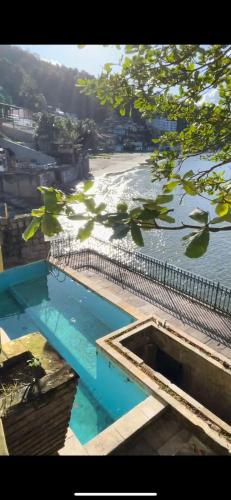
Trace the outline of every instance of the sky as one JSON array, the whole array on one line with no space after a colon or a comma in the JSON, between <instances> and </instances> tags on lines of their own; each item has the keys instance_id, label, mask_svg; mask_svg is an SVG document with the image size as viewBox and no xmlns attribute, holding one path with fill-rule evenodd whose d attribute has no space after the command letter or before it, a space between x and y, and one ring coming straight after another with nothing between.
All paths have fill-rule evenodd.
<instances>
[{"instance_id":1,"label":"sky","mask_svg":"<svg viewBox=\"0 0 231 500\"><path fill-rule=\"evenodd\" d=\"M73 68L77 68L79 71L83 70L96 77L100 75L105 63L112 63L117 64L123 52L123 48L119 50L113 45L106 47L102 45L88 45L85 47L80 49L77 45L16 45L19 47L32 53L39 55L41 59L45 60L54 64L58 64ZM216 89L212 89L202 96L200 103L206 102L213 103L217 103L218 99L218 93ZM117 69L116 65L113 70Z\"/></svg>"},{"instance_id":2,"label":"sky","mask_svg":"<svg viewBox=\"0 0 231 500\"><path fill-rule=\"evenodd\" d=\"M76 45L16 45L19 47L32 53L38 54L40 58L52 63L62 64L68 67L76 68L80 71L83 70L95 76L99 76L105 63L109 62L118 63L119 59L121 56L121 51L114 46L103 47L103 45L88 45L80 50Z\"/></svg>"}]
</instances>

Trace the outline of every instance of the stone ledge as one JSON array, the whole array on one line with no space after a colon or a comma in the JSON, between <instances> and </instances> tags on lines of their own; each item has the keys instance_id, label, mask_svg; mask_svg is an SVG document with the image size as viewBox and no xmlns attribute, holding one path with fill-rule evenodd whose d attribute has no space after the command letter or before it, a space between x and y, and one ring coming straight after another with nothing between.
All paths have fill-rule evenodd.
<instances>
[{"instance_id":1,"label":"stone ledge","mask_svg":"<svg viewBox=\"0 0 231 500\"><path fill-rule=\"evenodd\" d=\"M160 417L165 409L167 408L167 404L160 398L152 396L148 396L144 401L140 403L99 434L88 443L84 447L88 455L107 455L113 452L117 448L124 443L147 425L155 419Z\"/></svg>"}]
</instances>

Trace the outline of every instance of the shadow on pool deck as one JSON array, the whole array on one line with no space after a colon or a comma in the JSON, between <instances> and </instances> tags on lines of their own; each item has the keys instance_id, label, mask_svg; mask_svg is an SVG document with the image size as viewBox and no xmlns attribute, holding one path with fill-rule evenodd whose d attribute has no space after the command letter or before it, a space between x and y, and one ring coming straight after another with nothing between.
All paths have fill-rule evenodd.
<instances>
[{"instance_id":1,"label":"shadow on pool deck","mask_svg":"<svg viewBox=\"0 0 231 500\"><path fill-rule=\"evenodd\" d=\"M231 316L226 315L218 312L201 303L197 302L192 299L157 282L149 280L144 276L137 274L134 282L134 274L131 270L122 269L118 274L118 278L115 274L113 276L98 267L96 259L88 266L84 265L84 268L79 265L76 256L70 256L66 255L56 260L56 263L62 267L68 266L77 271L92 272L99 274L111 282L115 283L121 288L137 296L171 315L190 327L198 331L203 333L211 339L222 344L226 347L231 348Z\"/></svg>"}]
</instances>

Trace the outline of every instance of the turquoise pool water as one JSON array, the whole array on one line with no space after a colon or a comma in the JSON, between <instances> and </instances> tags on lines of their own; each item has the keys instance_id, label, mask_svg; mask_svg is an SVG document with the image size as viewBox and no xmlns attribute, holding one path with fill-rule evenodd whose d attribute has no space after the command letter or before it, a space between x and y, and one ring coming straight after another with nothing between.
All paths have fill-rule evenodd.
<instances>
[{"instance_id":1,"label":"turquoise pool water","mask_svg":"<svg viewBox=\"0 0 231 500\"><path fill-rule=\"evenodd\" d=\"M113 422L147 397L147 394L122 371L96 350L95 341L99 338L134 321L133 317L111 303L77 282L67 275L45 261L11 269L2 273L0 277L0 325L12 339L37 330L41 331L44 335L80 376L80 380L72 411L70 426L83 445Z\"/></svg>"}]
</instances>

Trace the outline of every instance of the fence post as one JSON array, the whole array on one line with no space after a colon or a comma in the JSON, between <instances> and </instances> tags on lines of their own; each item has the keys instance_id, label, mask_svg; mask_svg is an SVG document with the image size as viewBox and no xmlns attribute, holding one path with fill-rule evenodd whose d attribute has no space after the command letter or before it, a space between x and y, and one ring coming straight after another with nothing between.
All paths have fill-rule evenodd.
<instances>
[{"instance_id":1,"label":"fence post","mask_svg":"<svg viewBox=\"0 0 231 500\"><path fill-rule=\"evenodd\" d=\"M87 268L89 271L90 263L90 251L88 248L87 253Z\"/></svg>"},{"instance_id":2,"label":"fence post","mask_svg":"<svg viewBox=\"0 0 231 500\"><path fill-rule=\"evenodd\" d=\"M163 284L165 284L166 276L167 266L167 262L166 260L164 267L164 273Z\"/></svg>"},{"instance_id":3,"label":"fence post","mask_svg":"<svg viewBox=\"0 0 231 500\"><path fill-rule=\"evenodd\" d=\"M217 300L218 294L220 283L221 282L218 282L216 292L215 301L214 305L214 309L216 309Z\"/></svg>"}]
</instances>

